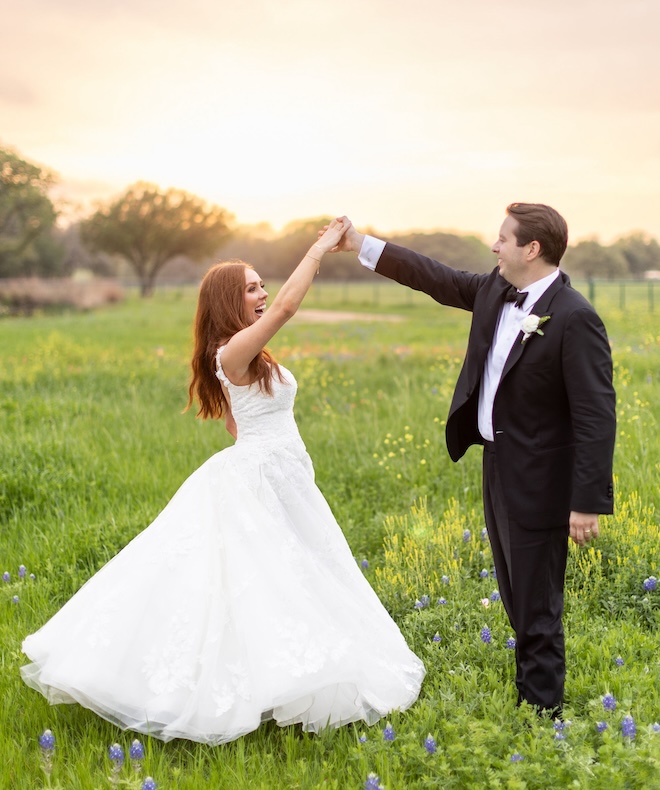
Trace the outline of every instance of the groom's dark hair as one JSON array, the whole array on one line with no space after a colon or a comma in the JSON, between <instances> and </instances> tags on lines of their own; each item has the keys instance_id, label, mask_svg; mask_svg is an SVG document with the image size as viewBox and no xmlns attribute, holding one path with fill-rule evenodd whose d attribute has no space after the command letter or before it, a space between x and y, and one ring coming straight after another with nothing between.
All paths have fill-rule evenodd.
<instances>
[{"instance_id":1,"label":"groom's dark hair","mask_svg":"<svg viewBox=\"0 0 660 790\"><path fill-rule=\"evenodd\" d=\"M515 232L517 246L521 247L534 241L538 241L540 248L540 255L547 262L558 266L567 246L568 240L568 230L566 221L555 209L543 204L521 203L512 203L507 208L507 213L517 221L518 227Z\"/></svg>"}]
</instances>

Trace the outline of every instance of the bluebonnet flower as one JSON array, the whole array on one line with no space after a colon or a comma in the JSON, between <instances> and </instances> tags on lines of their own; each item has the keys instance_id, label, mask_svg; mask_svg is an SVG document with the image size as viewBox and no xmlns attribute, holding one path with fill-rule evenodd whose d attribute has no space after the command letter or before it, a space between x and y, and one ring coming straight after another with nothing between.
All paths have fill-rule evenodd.
<instances>
[{"instance_id":1,"label":"bluebonnet flower","mask_svg":"<svg viewBox=\"0 0 660 790\"><path fill-rule=\"evenodd\" d=\"M141 790L157 790L157 785L152 777L146 777L142 785Z\"/></svg>"},{"instance_id":2,"label":"bluebonnet flower","mask_svg":"<svg viewBox=\"0 0 660 790\"><path fill-rule=\"evenodd\" d=\"M481 630L480 636L482 641L486 644L490 644L491 640L491 632L489 626L484 626Z\"/></svg>"},{"instance_id":3,"label":"bluebonnet flower","mask_svg":"<svg viewBox=\"0 0 660 790\"><path fill-rule=\"evenodd\" d=\"M463 533L463 542L467 542L471 539L471 534L470 530L466 529L465 529Z\"/></svg>"},{"instance_id":4,"label":"bluebonnet flower","mask_svg":"<svg viewBox=\"0 0 660 790\"><path fill-rule=\"evenodd\" d=\"M25 577L27 572L26 568L24 565L20 565L18 571L18 575L21 579Z\"/></svg>"},{"instance_id":5,"label":"bluebonnet flower","mask_svg":"<svg viewBox=\"0 0 660 790\"><path fill-rule=\"evenodd\" d=\"M430 603L430 597L427 595L423 595L420 599L416 600L415 604L415 608L420 609L427 607Z\"/></svg>"},{"instance_id":6,"label":"bluebonnet flower","mask_svg":"<svg viewBox=\"0 0 660 790\"><path fill-rule=\"evenodd\" d=\"M483 578L488 578L489 576L489 571L486 569L482 569L480 573L480 577Z\"/></svg>"},{"instance_id":7,"label":"bluebonnet flower","mask_svg":"<svg viewBox=\"0 0 660 790\"><path fill-rule=\"evenodd\" d=\"M509 637L506 642L506 648L511 649L515 649L516 647L516 639L512 637Z\"/></svg>"},{"instance_id":8,"label":"bluebonnet flower","mask_svg":"<svg viewBox=\"0 0 660 790\"><path fill-rule=\"evenodd\" d=\"M440 635L436 632L433 637L432 640L434 642L438 642L442 641L442 639Z\"/></svg>"},{"instance_id":9,"label":"bluebonnet flower","mask_svg":"<svg viewBox=\"0 0 660 790\"><path fill-rule=\"evenodd\" d=\"M566 737L565 733L561 732L556 732L554 736L554 740L559 741L565 741Z\"/></svg>"},{"instance_id":10,"label":"bluebonnet flower","mask_svg":"<svg viewBox=\"0 0 660 790\"><path fill-rule=\"evenodd\" d=\"M490 599L493 602L497 602L501 600L501 598L500 594L498 590L494 590L491 594Z\"/></svg>"},{"instance_id":11,"label":"bluebonnet flower","mask_svg":"<svg viewBox=\"0 0 660 790\"><path fill-rule=\"evenodd\" d=\"M367 741L367 737L364 733L360 735L358 740L359 740L360 743L366 743Z\"/></svg>"},{"instance_id":12,"label":"bluebonnet flower","mask_svg":"<svg viewBox=\"0 0 660 790\"><path fill-rule=\"evenodd\" d=\"M495 579L497 578L497 573L495 568L494 566L491 572L492 577Z\"/></svg>"},{"instance_id":13,"label":"bluebonnet flower","mask_svg":"<svg viewBox=\"0 0 660 790\"><path fill-rule=\"evenodd\" d=\"M652 591L656 589L657 585L657 580L655 576L651 576L643 581L643 586L646 591Z\"/></svg>"},{"instance_id":14,"label":"bluebonnet flower","mask_svg":"<svg viewBox=\"0 0 660 790\"><path fill-rule=\"evenodd\" d=\"M631 739L635 738L636 732L636 726L634 720L632 716L628 715L623 718L622 723L622 735Z\"/></svg>"},{"instance_id":15,"label":"bluebonnet flower","mask_svg":"<svg viewBox=\"0 0 660 790\"><path fill-rule=\"evenodd\" d=\"M5 571L2 576L2 578L3 582L7 582L7 583L11 581L11 576L9 572L7 571Z\"/></svg>"},{"instance_id":16,"label":"bluebonnet flower","mask_svg":"<svg viewBox=\"0 0 660 790\"><path fill-rule=\"evenodd\" d=\"M390 722L387 722L386 726L383 731L383 737L385 741L394 741L396 736L395 732Z\"/></svg>"},{"instance_id":17,"label":"bluebonnet flower","mask_svg":"<svg viewBox=\"0 0 660 790\"><path fill-rule=\"evenodd\" d=\"M14 604L18 604L19 602L19 597L18 595L14 595L12 599L12 601Z\"/></svg>"},{"instance_id":18,"label":"bluebonnet flower","mask_svg":"<svg viewBox=\"0 0 660 790\"><path fill-rule=\"evenodd\" d=\"M525 758L520 754L516 752L510 758L511 762L522 762Z\"/></svg>"},{"instance_id":19,"label":"bluebonnet flower","mask_svg":"<svg viewBox=\"0 0 660 790\"><path fill-rule=\"evenodd\" d=\"M658 733L660 733L660 723L656 722L652 725L652 728L653 732Z\"/></svg>"},{"instance_id":20,"label":"bluebonnet flower","mask_svg":"<svg viewBox=\"0 0 660 790\"><path fill-rule=\"evenodd\" d=\"M438 599L437 602L440 605L445 605L447 604L447 600L443 597L442 597Z\"/></svg>"},{"instance_id":21,"label":"bluebonnet flower","mask_svg":"<svg viewBox=\"0 0 660 790\"><path fill-rule=\"evenodd\" d=\"M599 733L601 733L608 729L608 723L604 721L601 721L596 723L596 728Z\"/></svg>"},{"instance_id":22,"label":"bluebonnet flower","mask_svg":"<svg viewBox=\"0 0 660 790\"><path fill-rule=\"evenodd\" d=\"M369 568L369 562L366 558L361 561L361 567L364 571L365 570Z\"/></svg>"},{"instance_id":23,"label":"bluebonnet flower","mask_svg":"<svg viewBox=\"0 0 660 790\"><path fill-rule=\"evenodd\" d=\"M109 747L109 752L108 752L110 760L114 762L116 767L122 767L125 758L123 748L117 743L116 743Z\"/></svg>"},{"instance_id":24,"label":"bluebonnet flower","mask_svg":"<svg viewBox=\"0 0 660 790\"><path fill-rule=\"evenodd\" d=\"M46 729L39 738L39 742L41 749L41 753L42 767L46 775L49 777L52 770L52 757L55 746L55 738L51 730Z\"/></svg>"},{"instance_id":25,"label":"bluebonnet flower","mask_svg":"<svg viewBox=\"0 0 660 790\"><path fill-rule=\"evenodd\" d=\"M364 790L385 790L384 786L380 785L380 780L378 776L374 773L369 773L369 774L364 786Z\"/></svg>"},{"instance_id":26,"label":"bluebonnet flower","mask_svg":"<svg viewBox=\"0 0 660 790\"><path fill-rule=\"evenodd\" d=\"M137 760L142 760L144 757L144 747L139 740L135 739L131 744L129 752L130 759L134 761Z\"/></svg>"},{"instance_id":27,"label":"bluebonnet flower","mask_svg":"<svg viewBox=\"0 0 660 790\"><path fill-rule=\"evenodd\" d=\"M436 742L431 734L428 735L424 742L424 747L429 754L434 754L437 750Z\"/></svg>"},{"instance_id":28,"label":"bluebonnet flower","mask_svg":"<svg viewBox=\"0 0 660 790\"><path fill-rule=\"evenodd\" d=\"M481 537L484 541L488 539L488 533L486 528L484 526L481 531Z\"/></svg>"},{"instance_id":29,"label":"bluebonnet flower","mask_svg":"<svg viewBox=\"0 0 660 790\"><path fill-rule=\"evenodd\" d=\"M35 579L36 581L36 577L34 573L30 573L29 578L34 581Z\"/></svg>"},{"instance_id":30,"label":"bluebonnet flower","mask_svg":"<svg viewBox=\"0 0 660 790\"><path fill-rule=\"evenodd\" d=\"M39 744L43 752L52 752L55 747L55 737L50 729L46 729L43 733L39 738Z\"/></svg>"},{"instance_id":31,"label":"bluebonnet flower","mask_svg":"<svg viewBox=\"0 0 660 790\"><path fill-rule=\"evenodd\" d=\"M553 726L554 730L560 732L565 730L567 726L567 722L566 722L559 720L555 720L553 724Z\"/></svg>"},{"instance_id":32,"label":"bluebonnet flower","mask_svg":"<svg viewBox=\"0 0 660 790\"><path fill-rule=\"evenodd\" d=\"M624 659L620 656L618 656L615 660L615 664L618 666L623 666L625 662L624 663Z\"/></svg>"},{"instance_id":33,"label":"bluebonnet flower","mask_svg":"<svg viewBox=\"0 0 660 790\"><path fill-rule=\"evenodd\" d=\"M449 577L447 575L443 575L441 578L441 581L446 585L448 585L450 581Z\"/></svg>"},{"instance_id":34,"label":"bluebonnet flower","mask_svg":"<svg viewBox=\"0 0 660 790\"><path fill-rule=\"evenodd\" d=\"M617 703L615 698L612 694L608 692L602 698L602 703L605 710L615 711Z\"/></svg>"}]
</instances>

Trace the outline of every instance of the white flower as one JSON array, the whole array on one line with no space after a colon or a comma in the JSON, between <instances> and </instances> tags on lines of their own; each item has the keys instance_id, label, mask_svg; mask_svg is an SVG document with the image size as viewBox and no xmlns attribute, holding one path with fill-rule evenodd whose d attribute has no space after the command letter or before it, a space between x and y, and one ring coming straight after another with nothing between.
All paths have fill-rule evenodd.
<instances>
[{"instance_id":1,"label":"white flower","mask_svg":"<svg viewBox=\"0 0 660 790\"><path fill-rule=\"evenodd\" d=\"M539 327L540 323L540 318L534 314L530 314L522 320L521 328L524 333L529 335L537 331Z\"/></svg>"},{"instance_id":2,"label":"white flower","mask_svg":"<svg viewBox=\"0 0 660 790\"><path fill-rule=\"evenodd\" d=\"M523 333L523 337L520 343L524 343L533 334L543 335L544 333L540 327L550 319L550 315L541 317L534 314L531 314L524 318L521 324L521 330Z\"/></svg>"},{"instance_id":3,"label":"white flower","mask_svg":"<svg viewBox=\"0 0 660 790\"><path fill-rule=\"evenodd\" d=\"M482 598L481 601L482 606L487 607L485 608L489 607L490 603L490 600L487 598Z\"/></svg>"}]
</instances>

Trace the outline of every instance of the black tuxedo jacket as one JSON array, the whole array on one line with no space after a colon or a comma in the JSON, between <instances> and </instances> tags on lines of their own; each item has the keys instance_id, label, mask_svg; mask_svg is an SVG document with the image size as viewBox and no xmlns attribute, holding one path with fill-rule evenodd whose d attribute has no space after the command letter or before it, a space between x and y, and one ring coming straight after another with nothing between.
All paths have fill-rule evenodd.
<instances>
[{"instance_id":1,"label":"black tuxedo jacket","mask_svg":"<svg viewBox=\"0 0 660 790\"><path fill-rule=\"evenodd\" d=\"M606 514L613 512L612 464L616 425L611 353L604 325L589 302L571 286L569 278L563 272L532 308L532 314L551 317L542 326L543 335L532 334L523 344L521 331L506 362L494 402L493 419L495 451L511 519L528 528L548 528L568 525L570 511ZM462 272L401 247L387 243L375 271L406 286L426 293L440 303L471 311L473 316L465 360L456 386L446 426L447 448L453 461L459 460L471 444L484 444L477 427L477 407L481 378L509 283L502 278L497 267L488 276Z\"/></svg>"}]
</instances>

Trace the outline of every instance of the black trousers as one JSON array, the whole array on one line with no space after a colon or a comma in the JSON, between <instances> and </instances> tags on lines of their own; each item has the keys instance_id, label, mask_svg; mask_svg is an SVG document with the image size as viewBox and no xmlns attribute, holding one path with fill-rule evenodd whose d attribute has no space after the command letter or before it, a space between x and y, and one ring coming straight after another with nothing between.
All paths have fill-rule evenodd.
<instances>
[{"instance_id":1,"label":"black trousers","mask_svg":"<svg viewBox=\"0 0 660 790\"><path fill-rule=\"evenodd\" d=\"M562 707L565 676L565 647L562 621L564 594L564 584L568 547L568 523L552 529L536 529L531 525L523 525L510 520L497 466L493 443L486 442L484 446L483 465L483 494L485 521L492 549L500 594L510 622L516 636L516 681L519 702L524 700L540 708L555 711Z\"/></svg>"}]
</instances>

